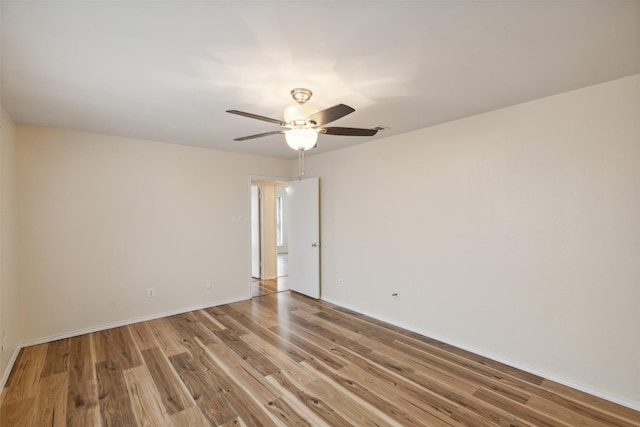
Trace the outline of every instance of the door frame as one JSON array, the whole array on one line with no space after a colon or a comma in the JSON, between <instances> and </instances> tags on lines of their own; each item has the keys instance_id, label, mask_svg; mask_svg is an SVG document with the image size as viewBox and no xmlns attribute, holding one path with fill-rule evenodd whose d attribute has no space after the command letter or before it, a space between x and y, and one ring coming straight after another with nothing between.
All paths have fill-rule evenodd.
<instances>
[{"instance_id":1,"label":"door frame","mask_svg":"<svg viewBox=\"0 0 640 427\"><path fill-rule=\"evenodd\" d=\"M288 177L284 177L257 175L249 175L247 185L247 195L248 205L246 218L251 218L251 202L252 204L251 189L254 181L270 181L289 182L292 178ZM252 245L251 220L245 222L247 227L248 239L247 249L248 253L248 258L246 270L247 272L247 287L248 299L251 299L252 269L252 250L251 243Z\"/></svg>"}]
</instances>

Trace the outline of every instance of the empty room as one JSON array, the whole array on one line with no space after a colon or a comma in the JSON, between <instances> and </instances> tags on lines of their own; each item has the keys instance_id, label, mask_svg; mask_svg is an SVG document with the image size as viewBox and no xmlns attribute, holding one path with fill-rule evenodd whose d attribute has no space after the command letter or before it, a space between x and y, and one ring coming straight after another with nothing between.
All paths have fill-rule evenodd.
<instances>
[{"instance_id":1,"label":"empty room","mask_svg":"<svg viewBox=\"0 0 640 427\"><path fill-rule=\"evenodd\" d=\"M640 426L640 1L92 1L1 0L0 5L0 426Z\"/></svg>"}]
</instances>

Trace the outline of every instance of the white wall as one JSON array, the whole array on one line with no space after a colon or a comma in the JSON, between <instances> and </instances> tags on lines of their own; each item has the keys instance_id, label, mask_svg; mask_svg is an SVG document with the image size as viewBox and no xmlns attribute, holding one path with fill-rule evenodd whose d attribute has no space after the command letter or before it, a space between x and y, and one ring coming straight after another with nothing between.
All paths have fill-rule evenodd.
<instances>
[{"instance_id":1,"label":"white wall","mask_svg":"<svg viewBox=\"0 0 640 427\"><path fill-rule=\"evenodd\" d=\"M249 237L249 175L286 176L291 168L291 161L215 151L177 145L39 127L18 125L19 268L22 297L22 339L27 341L205 304L215 304L249 297L250 264ZM147 287L156 288L156 298L146 298ZM214 280L210 291L203 287L206 279ZM231 216L244 218L242 223L232 223Z\"/></svg>"},{"instance_id":2,"label":"white wall","mask_svg":"<svg viewBox=\"0 0 640 427\"><path fill-rule=\"evenodd\" d=\"M17 272L17 221L16 180L15 133L14 122L0 105L0 124L1 128L0 145L0 336L4 335L2 339L2 349L0 353L0 378L4 378L7 373L7 368L18 347L20 340L20 324L18 279Z\"/></svg>"},{"instance_id":3,"label":"white wall","mask_svg":"<svg viewBox=\"0 0 640 427\"><path fill-rule=\"evenodd\" d=\"M307 158L307 176L322 176L322 292L323 298L537 372L565 381L640 409L640 102L640 75L626 78L334 152ZM344 288L337 287L338 278L344 278ZM390 296L394 291L401 294L397 301Z\"/></svg>"}]
</instances>

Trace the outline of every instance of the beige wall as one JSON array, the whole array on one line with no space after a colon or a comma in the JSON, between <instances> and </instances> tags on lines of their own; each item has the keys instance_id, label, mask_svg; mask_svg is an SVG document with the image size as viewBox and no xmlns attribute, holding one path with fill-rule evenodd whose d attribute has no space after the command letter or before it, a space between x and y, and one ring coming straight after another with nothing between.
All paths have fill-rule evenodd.
<instances>
[{"instance_id":1,"label":"beige wall","mask_svg":"<svg viewBox=\"0 0 640 427\"><path fill-rule=\"evenodd\" d=\"M15 136L15 127L13 121L2 107L0 107L0 122L1 128L0 151L0 335L3 335L2 342L2 351L0 351L0 377L4 377L7 372L8 365L20 342L20 327L19 298L17 268L17 220L16 179Z\"/></svg>"},{"instance_id":2,"label":"beige wall","mask_svg":"<svg viewBox=\"0 0 640 427\"><path fill-rule=\"evenodd\" d=\"M261 273L261 278L267 280L277 278L277 245L275 208L276 188L273 183L263 183L258 185L260 185L261 233L261 260L262 264Z\"/></svg>"},{"instance_id":3,"label":"beige wall","mask_svg":"<svg viewBox=\"0 0 640 427\"><path fill-rule=\"evenodd\" d=\"M286 184L281 184L276 187L276 197L282 197L282 221L283 225L282 234L282 245L277 247L278 254L284 254L288 253L288 227L289 223L288 212L289 212L288 205L288 194Z\"/></svg>"},{"instance_id":4,"label":"beige wall","mask_svg":"<svg viewBox=\"0 0 640 427\"><path fill-rule=\"evenodd\" d=\"M286 176L292 166L290 161L265 158L154 142L46 128L18 125L17 130L18 149L19 231L19 268L22 296L22 339L28 341L196 306L249 298L249 175ZM206 279L213 279L213 288L209 291L203 286ZM148 287L155 287L156 297L147 298ZM241 223L232 223L231 216L244 218Z\"/></svg>"},{"instance_id":5,"label":"beige wall","mask_svg":"<svg viewBox=\"0 0 640 427\"><path fill-rule=\"evenodd\" d=\"M640 114L640 75L615 81L382 140L307 158L307 176L322 176L322 294L325 299L538 372L640 408ZM344 279L344 287L337 287L339 277ZM390 295L399 291L399 300Z\"/></svg>"}]
</instances>

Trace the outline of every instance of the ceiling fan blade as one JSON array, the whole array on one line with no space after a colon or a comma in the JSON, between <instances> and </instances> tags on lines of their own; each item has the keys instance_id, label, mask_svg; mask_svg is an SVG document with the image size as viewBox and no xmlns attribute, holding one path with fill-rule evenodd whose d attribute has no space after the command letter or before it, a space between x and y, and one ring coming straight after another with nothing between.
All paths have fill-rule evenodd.
<instances>
[{"instance_id":1,"label":"ceiling fan blade","mask_svg":"<svg viewBox=\"0 0 640 427\"><path fill-rule=\"evenodd\" d=\"M246 117L264 121L267 122L277 124L281 126L286 126L286 123L280 120L274 119L267 117L254 114L236 110L227 110L226 112Z\"/></svg>"},{"instance_id":2,"label":"ceiling fan blade","mask_svg":"<svg viewBox=\"0 0 640 427\"><path fill-rule=\"evenodd\" d=\"M341 118L355 111L353 108L343 104L339 104L334 106L318 112L312 115L307 118L307 122L313 122L315 126L321 126Z\"/></svg>"},{"instance_id":3,"label":"ceiling fan blade","mask_svg":"<svg viewBox=\"0 0 640 427\"><path fill-rule=\"evenodd\" d=\"M251 139L273 135L278 134L282 134L286 132L286 130L277 130L279 131L274 131L258 134L242 137L233 139L235 140L233 141L243 141Z\"/></svg>"},{"instance_id":4,"label":"ceiling fan blade","mask_svg":"<svg viewBox=\"0 0 640 427\"><path fill-rule=\"evenodd\" d=\"M334 135L357 136L372 136L377 133L378 129L351 128L345 127L324 127L318 129L318 132L322 134Z\"/></svg>"}]
</instances>

